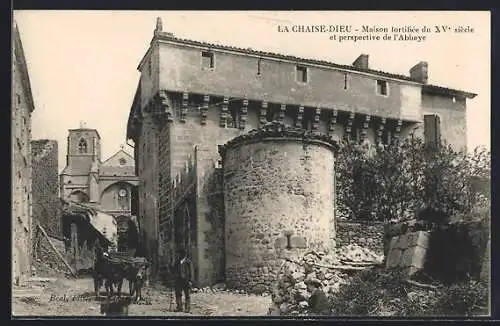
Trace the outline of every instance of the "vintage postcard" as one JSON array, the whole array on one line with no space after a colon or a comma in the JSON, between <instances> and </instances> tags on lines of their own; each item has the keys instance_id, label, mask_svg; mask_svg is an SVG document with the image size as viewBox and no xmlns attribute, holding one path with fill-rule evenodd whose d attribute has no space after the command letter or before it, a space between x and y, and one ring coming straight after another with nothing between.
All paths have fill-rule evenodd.
<instances>
[{"instance_id":1,"label":"vintage postcard","mask_svg":"<svg viewBox=\"0 0 500 326\"><path fill-rule=\"evenodd\" d=\"M211 316L312 317L469 317L490 316L490 13L486 11L317 11L64 11L22 10L13 12L12 41L12 317L91 316L196 317Z\"/></svg>"}]
</instances>

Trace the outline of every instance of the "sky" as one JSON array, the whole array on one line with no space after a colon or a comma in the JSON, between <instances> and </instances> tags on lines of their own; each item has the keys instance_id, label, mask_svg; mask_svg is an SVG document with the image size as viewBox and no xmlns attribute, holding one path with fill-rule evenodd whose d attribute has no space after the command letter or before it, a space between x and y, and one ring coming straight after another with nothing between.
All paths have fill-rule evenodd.
<instances>
[{"instance_id":1,"label":"sky","mask_svg":"<svg viewBox=\"0 0 500 326\"><path fill-rule=\"evenodd\" d=\"M490 12L416 12L268 11L223 11L48 11L14 11L14 18L19 28L27 62L35 105L32 121L32 139L57 139L59 148L59 172L65 166L68 129L78 128L83 121L86 127L97 129L101 137L101 148L103 161L119 150L125 143L127 119L139 78L138 64L148 48L158 16L162 18L164 31L172 32L177 37L286 54L307 58L319 59L349 65L362 53L369 54L370 68L408 76L410 68L420 61L427 61L429 68L429 83L476 93L477 97L468 101L468 147L484 146L490 149ZM426 34L426 40L422 42L369 41L345 42L331 41L328 33L310 33L278 32L278 26L307 25L350 25L355 29L364 25L381 27L430 26L434 32ZM470 27L475 30L469 33L435 32L434 26ZM124 148L130 154L134 150L125 144Z\"/></svg>"}]
</instances>

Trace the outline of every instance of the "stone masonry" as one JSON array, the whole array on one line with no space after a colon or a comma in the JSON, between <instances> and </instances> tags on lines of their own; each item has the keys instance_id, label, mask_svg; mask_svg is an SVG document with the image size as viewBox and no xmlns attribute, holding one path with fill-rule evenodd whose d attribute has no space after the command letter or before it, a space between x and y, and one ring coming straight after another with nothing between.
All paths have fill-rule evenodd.
<instances>
[{"instance_id":1,"label":"stone masonry","mask_svg":"<svg viewBox=\"0 0 500 326\"><path fill-rule=\"evenodd\" d=\"M256 282L269 286L275 278L280 261L278 257L282 251L291 250L297 251L312 250L325 251L332 247L330 240L331 222L333 208L334 145L315 138L306 139L287 132L283 125L283 132L266 133L265 128L250 135L236 138L227 144L221 154L223 158L225 221L226 281L229 287L240 288L251 291Z\"/></svg>"},{"instance_id":2,"label":"stone masonry","mask_svg":"<svg viewBox=\"0 0 500 326\"><path fill-rule=\"evenodd\" d=\"M212 183L219 158L216 148L232 139L272 121L318 133L336 140L347 138L376 144L387 143L392 139L406 136L424 121L423 116L439 114L443 126L442 137L457 146L463 145L466 134L464 127L466 100L474 98L476 94L427 84L429 69L425 62L419 62L409 70L409 75L398 75L371 69L368 55L363 55L350 66L222 45L205 43L178 38L163 29L163 24L159 18L149 48L137 67L141 74L128 119L127 138L134 141L137 173L140 178L140 224L155 266L168 264L175 250L173 221L171 185L174 177L184 166L188 155L196 145L204 149L203 163L199 170L200 180L206 185ZM200 271L199 286L213 284L224 275L220 267L224 263L226 252L213 256L214 248L220 246L219 232L214 229L223 222L221 194L204 186L199 188L197 206L197 248L192 254ZM329 238L335 238L334 227ZM331 225L335 217L331 214Z\"/></svg>"},{"instance_id":3,"label":"stone masonry","mask_svg":"<svg viewBox=\"0 0 500 326\"><path fill-rule=\"evenodd\" d=\"M12 261L12 283L20 285L25 284L31 272L32 224L32 190L31 175L32 171L31 148L31 119L34 106L29 77L22 44L18 28L16 23L13 34L12 69L13 86L12 92L11 129L12 169L11 173L12 205L11 221Z\"/></svg>"},{"instance_id":4,"label":"stone masonry","mask_svg":"<svg viewBox=\"0 0 500 326\"><path fill-rule=\"evenodd\" d=\"M45 229L48 234L58 236L62 236L60 209L59 211L58 154L58 144L56 140L32 140L32 162L33 166L32 170L33 206L33 215L34 221L38 222Z\"/></svg>"},{"instance_id":5,"label":"stone masonry","mask_svg":"<svg viewBox=\"0 0 500 326\"><path fill-rule=\"evenodd\" d=\"M429 241L429 232L423 231L419 231L415 232L408 232L392 238L389 245L389 249L386 261L386 268L398 268L403 270L405 274L412 275L417 271L423 269L424 267Z\"/></svg>"}]
</instances>

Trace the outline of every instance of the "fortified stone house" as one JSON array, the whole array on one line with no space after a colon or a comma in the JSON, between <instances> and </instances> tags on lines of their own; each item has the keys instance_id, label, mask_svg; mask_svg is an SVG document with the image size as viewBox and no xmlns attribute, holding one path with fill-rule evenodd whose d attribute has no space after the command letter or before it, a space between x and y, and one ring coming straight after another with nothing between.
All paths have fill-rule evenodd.
<instances>
[{"instance_id":1,"label":"fortified stone house","mask_svg":"<svg viewBox=\"0 0 500 326\"><path fill-rule=\"evenodd\" d=\"M370 69L368 55L362 54L351 66L253 50L176 38L173 34L162 31L162 21L158 18L150 46L138 67L141 75L128 120L127 137L135 142L135 168L140 180L139 191L139 215L149 251L156 267L169 263L177 245L188 245L195 265L195 275L200 286L225 279L224 214L218 147L238 136L272 121L317 132L337 140L345 137L371 143L388 143L395 137L405 137L419 126L415 133L432 141L441 138L457 148L466 147L466 99L474 98L476 94L428 84L428 64L421 61L409 70L409 77ZM184 197L193 190L184 180L193 180L195 204L182 206L179 189L184 189Z\"/></svg>"},{"instance_id":2,"label":"fortified stone house","mask_svg":"<svg viewBox=\"0 0 500 326\"><path fill-rule=\"evenodd\" d=\"M126 249L121 247L125 246L129 225L135 220L136 212L136 202L138 178L135 174L135 163L133 157L121 149L105 161L101 163L101 148L100 137L96 129L81 128L69 130L67 145L67 161L66 166L60 175L60 194L62 199L79 203L84 203L107 214L114 216L118 225L119 240L118 249Z\"/></svg>"}]
</instances>

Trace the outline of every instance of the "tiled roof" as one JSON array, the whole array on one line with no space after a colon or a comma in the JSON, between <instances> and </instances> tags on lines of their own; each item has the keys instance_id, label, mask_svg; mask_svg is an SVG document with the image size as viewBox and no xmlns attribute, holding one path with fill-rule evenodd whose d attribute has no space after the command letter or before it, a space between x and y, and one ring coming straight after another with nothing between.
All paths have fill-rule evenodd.
<instances>
[{"instance_id":1,"label":"tiled roof","mask_svg":"<svg viewBox=\"0 0 500 326\"><path fill-rule=\"evenodd\" d=\"M155 32L153 40L157 39L195 46L238 52L245 54L249 54L293 61L299 61L303 63L326 66L339 69L355 71L373 74L384 77L419 83L419 82L407 76L399 74L395 74L373 69L364 69L350 65L343 65L327 61L307 58L302 58L294 56L256 50L247 48L247 49L238 47L184 39L175 37L172 33L162 32ZM458 95L460 94L467 97L472 98L476 96L475 94L460 90L454 89L433 85L425 85L424 89L442 93L450 93ZM138 68L142 65L144 58L143 58Z\"/></svg>"},{"instance_id":2,"label":"tiled roof","mask_svg":"<svg viewBox=\"0 0 500 326\"><path fill-rule=\"evenodd\" d=\"M85 175L89 173L90 171L91 162L88 162L74 161L72 165L67 165L60 174L73 175Z\"/></svg>"},{"instance_id":3,"label":"tiled roof","mask_svg":"<svg viewBox=\"0 0 500 326\"><path fill-rule=\"evenodd\" d=\"M117 237L117 224L113 216L105 213L90 206L83 203L72 202L61 200L64 206L64 211L66 215L79 215L84 217L86 222L87 222L107 240L111 244L116 245Z\"/></svg>"}]
</instances>

